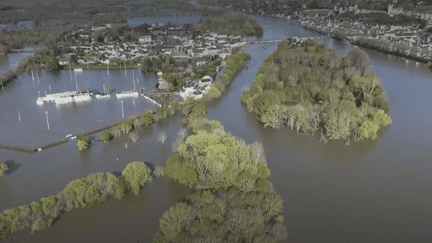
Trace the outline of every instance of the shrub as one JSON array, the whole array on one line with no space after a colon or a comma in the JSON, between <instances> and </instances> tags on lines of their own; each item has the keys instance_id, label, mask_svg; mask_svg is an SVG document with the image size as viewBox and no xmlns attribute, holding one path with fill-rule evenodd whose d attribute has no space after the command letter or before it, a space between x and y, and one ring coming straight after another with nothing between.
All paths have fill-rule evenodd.
<instances>
[{"instance_id":1,"label":"shrub","mask_svg":"<svg viewBox=\"0 0 432 243\"><path fill-rule=\"evenodd\" d=\"M0 176L2 176L7 169L7 166L4 164L0 164Z\"/></svg>"},{"instance_id":2,"label":"shrub","mask_svg":"<svg viewBox=\"0 0 432 243\"><path fill-rule=\"evenodd\" d=\"M135 195L138 195L141 187L142 187L150 181L152 180L149 169L147 167L142 161L136 161L128 164L126 168L122 171L122 176L127 184L127 185Z\"/></svg>"},{"instance_id":3,"label":"shrub","mask_svg":"<svg viewBox=\"0 0 432 243\"><path fill-rule=\"evenodd\" d=\"M112 139L113 137L113 135L109 132L104 132L103 134L102 132L100 139L105 142L106 142Z\"/></svg>"},{"instance_id":4,"label":"shrub","mask_svg":"<svg viewBox=\"0 0 432 243\"><path fill-rule=\"evenodd\" d=\"M116 126L115 126L110 129L110 133L115 137L117 137L121 135L121 129L119 125L118 125Z\"/></svg>"},{"instance_id":5,"label":"shrub","mask_svg":"<svg viewBox=\"0 0 432 243\"><path fill-rule=\"evenodd\" d=\"M160 177L165 176L165 170L164 166L158 165L157 165L155 169L154 174L156 177Z\"/></svg>"},{"instance_id":6,"label":"shrub","mask_svg":"<svg viewBox=\"0 0 432 243\"><path fill-rule=\"evenodd\" d=\"M128 134L133 128L133 121L131 120L127 120L120 123L120 129L123 134Z\"/></svg>"},{"instance_id":7,"label":"shrub","mask_svg":"<svg viewBox=\"0 0 432 243\"><path fill-rule=\"evenodd\" d=\"M78 135L77 138L79 141L83 141L88 142L89 138L89 136L85 135Z\"/></svg>"},{"instance_id":8,"label":"shrub","mask_svg":"<svg viewBox=\"0 0 432 243\"><path fill-rule=\"evenodd\" d=\"M88 141L80 140L77 141L78 150L81 151L85 150L89 148L88 143Z\"/></svg>"}]
</instances>

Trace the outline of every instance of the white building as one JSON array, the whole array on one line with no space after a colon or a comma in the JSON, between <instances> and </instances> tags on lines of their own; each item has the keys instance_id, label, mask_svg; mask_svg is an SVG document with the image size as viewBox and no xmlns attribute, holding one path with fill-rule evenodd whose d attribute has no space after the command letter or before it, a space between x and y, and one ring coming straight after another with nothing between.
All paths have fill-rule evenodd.
<instances>
[{"instance_id":1,"label":"white building","mask_svg":"<svg viewBox=\"0 0 432 243\"><path fill-rule=\"evenodd\" d=\"M139 42L144 42L142 43L151 42L151 40L152 40L150 35L146 35L139 37Z\"/></svg>"}]
</instances>

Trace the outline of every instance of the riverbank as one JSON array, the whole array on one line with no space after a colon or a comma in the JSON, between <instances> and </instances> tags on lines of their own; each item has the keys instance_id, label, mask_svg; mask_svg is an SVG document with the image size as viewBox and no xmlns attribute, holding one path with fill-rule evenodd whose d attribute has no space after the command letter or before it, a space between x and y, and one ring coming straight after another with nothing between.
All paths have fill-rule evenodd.
<instances>
[{"instance_id":1,"label":"riverbank","mask_svg":"<svg viewBox=\"0 0 432 243\"><path fill-rule=\"evenodd\" d=\"M383 52L383 53L390 54L410 59L424 63L430 62L432 59L432 52L426 48L418 47L413 46L413 47L405 45L391 41L385 41L372 38L364 37L351 38L345 37L341 38L330 32L315 26L316 25L309 25L303 24L299 21L295 21L298 25L304 28L330 37L336 39L340 39L348 42L355 45Z\"/></svg>"},{"instance_id":2,"label":"riverbank","mask_svg":"<svg viewBox=\"0 0 432 243\"><path fill-rule=\"evenodd\" d=\"M355 45L367 48L389 54L411 59L420 62L425 63L431 62L432 58L432 52L427 48L422 47L418 46L410 46L395 42L396 41L385 41L374 38L370 38L365 36L353 36L349 37L345 35L345 37L341 38L336 35L332 32L324 30L325 28L329 29L327 25L320 26L320 25L316 23L312 24L304 24L300 23L305 19L299 19L295 20L292 15L286 16L282 16L275 14L258 13L254 12L251 12L247 14L258 16L262 16L286 20L292 20L298 25L304 28L330 37L336 39L341 39ZM236 9L237 13L244 13L242 10ZM234 10L230 8L222 7L222 9L227 10Z\"/></svg>"}]
</instances>

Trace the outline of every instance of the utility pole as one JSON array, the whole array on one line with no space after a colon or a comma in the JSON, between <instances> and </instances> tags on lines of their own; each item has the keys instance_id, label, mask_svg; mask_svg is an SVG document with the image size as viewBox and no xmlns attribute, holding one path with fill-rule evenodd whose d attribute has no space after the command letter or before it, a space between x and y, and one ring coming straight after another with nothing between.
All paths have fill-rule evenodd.
<instances>
[{"instance_id":1,"label":"utility pole","mask_svg":"<svg viewBox=\"0 0 432 243\"><path fill-rule=\"evenodd\" d=\"M68 63L70 72L71 82L73 82L72 76L70 63Z\"/></svg>"},{"instance_id":2,"label":"utility pole","mask_svg":"<svg viewBox=\"0 0 432 243\"><path fill-rule=\"evenodd\" d=\"M45 111L46 115L47 123L48 131L50 129L48 117L48 111Z\"/></svg>"},{"instance_id":3,"label":"utility pole","mask_svg":"<svg viewBox=\"0 0 432 243\"><path fill-rule=\"evenodd\" d=\"M134 90L135 92L135 84L134 73L134 69L133 72L133 78Z\"/></svg>"},{"instance_id":4,"label":"utility pole","mask_svg":"<svg viewBox=\"0 0 432 243\"><path fill-rule=\"evenodd\" d=\"M32 76L33 81L34 79L33 70L31 70Z\"/></svg>"},{"instance_id":5,"label":"utility pole","mask_svg":"<svg viewBox=\"0 0 432 243\"><path fill-rule=\"evenodd\" d=\"M38 91L39 97L40 99L40 91Z\"/></svg>"},{"instance_id":6,"label":"utility pole","mask_svg":"<svg viewBox=\"0 0 432 243\"><path fill-rule=\"evenodd\" d=\"M77 84L76 73L73 74L75 74L76 86L76 91L78 94L78 88Z\"/></svg>"},{"instance_id":7,"label":"utility pole","mask_svg":"<svg viewBox=\"0 0 432 243\"><path fill-rule=\"evenodd\" d=\"M125 75L127 77L126 69L126 65L124 60L124 63Z\"/></svg>"},{"instance_id":8,"label":"utility pole","mask_svg":"<svg viewBox=\"0 0 432 243\"><path fill-rule=\"evenodd\" d=\"M123 104L123 100L121 100L122 112L122 116L124 119L124 111Z\"/></svg>"},{"instance_id":9,"label":"utility pole","mask_svg":"<svg viewBox=\"0 0 432 243\"><path fill-rule=\"evenodd\" d=\"M109 68L107 63L107 73L109 76Z\"/></svg>"},{"instance_id":10,"label":"utility pole","mask_svg":"<svg viewBox=\"0 0 432 243\"><path fill-rule=\"evenodd\" d=\"M39 80L39 76L37 71L38 84L40 83Z\"/></svg>"}]
</instances>

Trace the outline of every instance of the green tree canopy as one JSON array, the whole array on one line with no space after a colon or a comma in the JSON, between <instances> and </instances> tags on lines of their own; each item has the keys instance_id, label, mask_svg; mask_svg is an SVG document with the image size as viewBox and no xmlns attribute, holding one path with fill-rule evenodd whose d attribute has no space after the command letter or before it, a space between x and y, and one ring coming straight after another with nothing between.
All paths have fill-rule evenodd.
<instances>
[{"instance_id":1,"label":"green tree canopy","mask_svg":"<svg viewBox=\"0 0 432 243\"><path fill-rule=\"evenodd\" d=\"M145 186L148 182L152 180L149 169L147 167L142 161L136 161L128 164L124 170L122 172L122 176L125 180L128 186L135 195L138 195L141 188L141 187Z\"/></svg>"}]
</instances>

